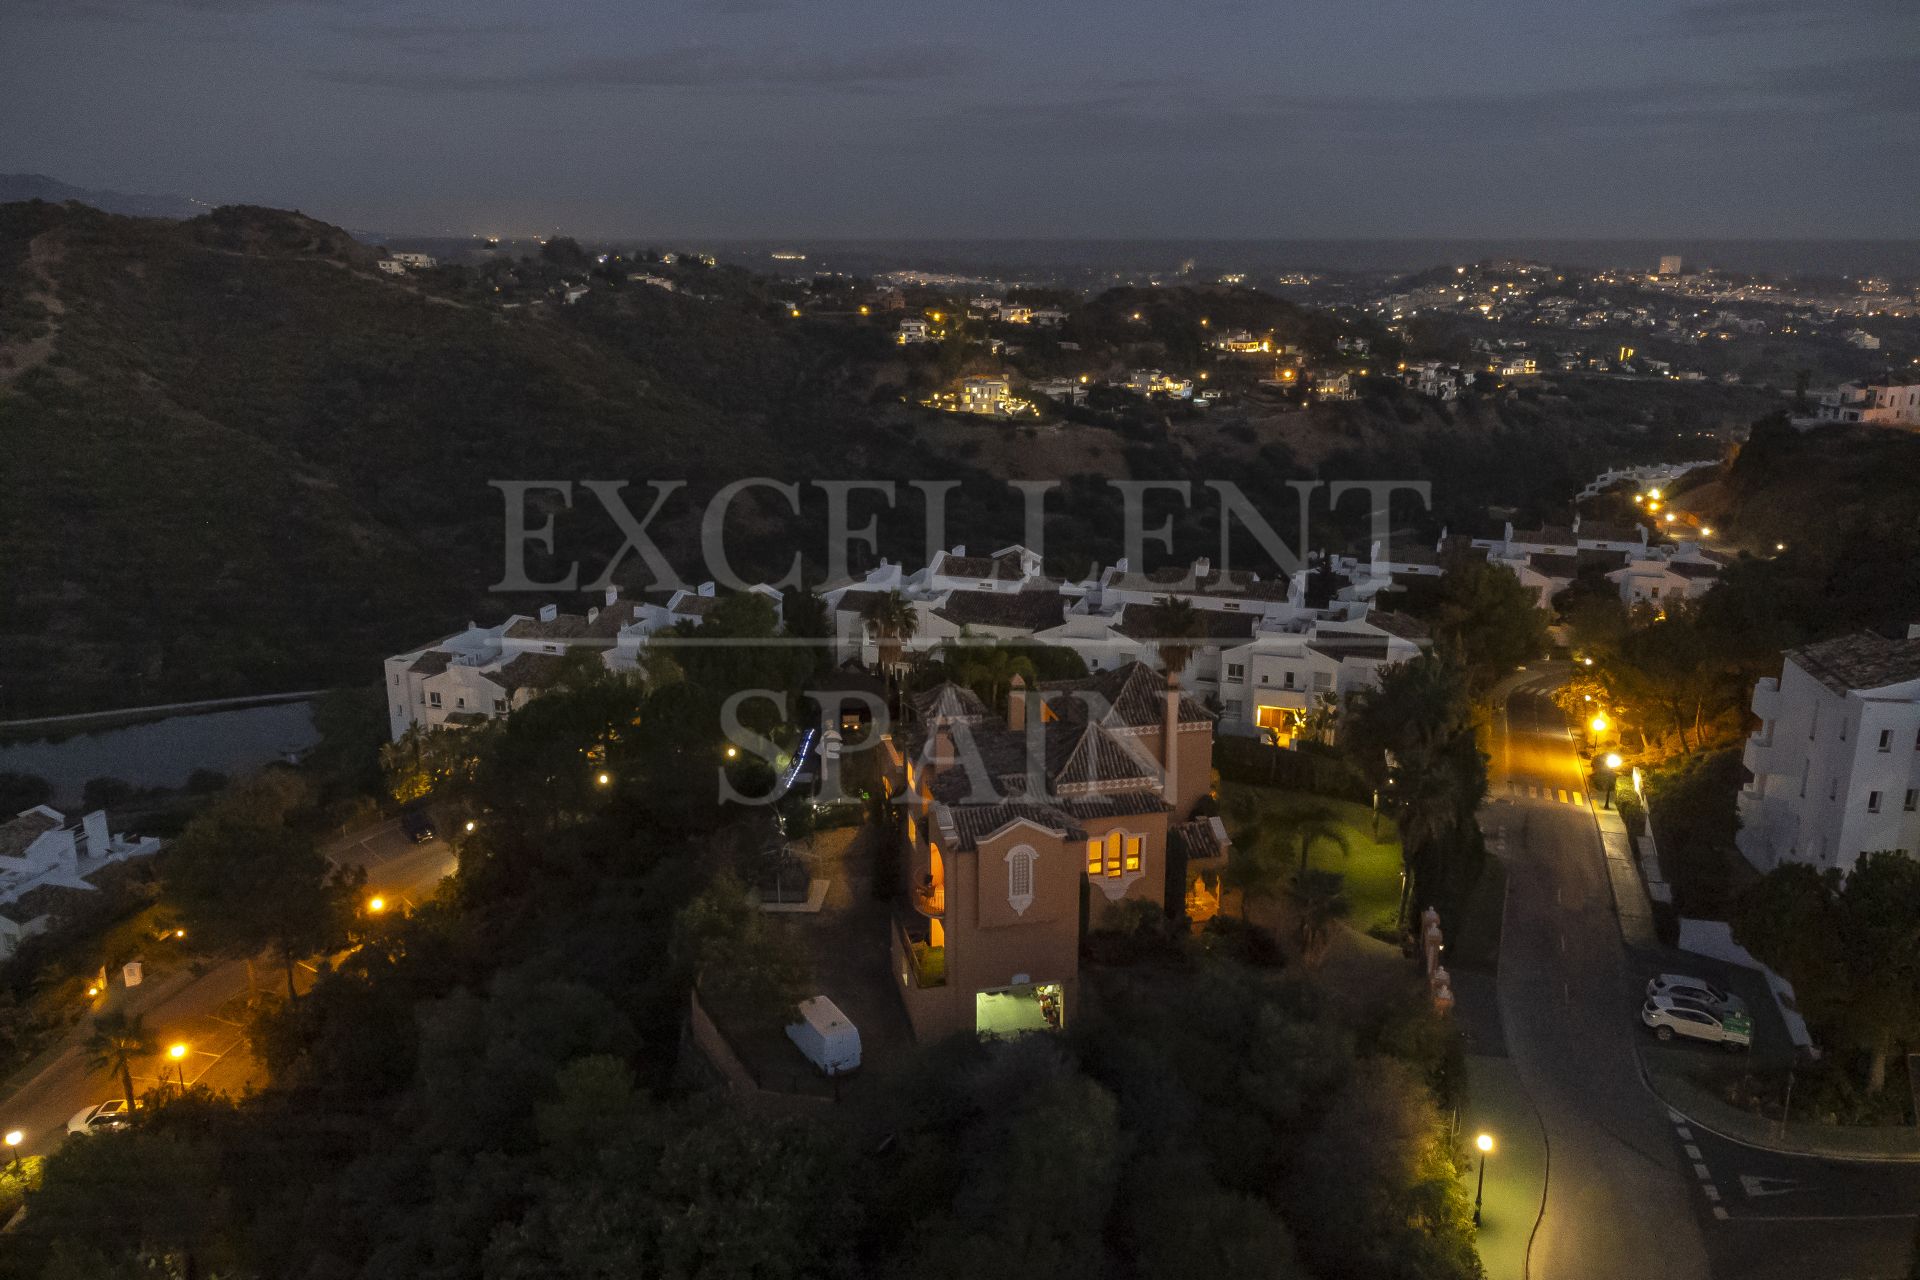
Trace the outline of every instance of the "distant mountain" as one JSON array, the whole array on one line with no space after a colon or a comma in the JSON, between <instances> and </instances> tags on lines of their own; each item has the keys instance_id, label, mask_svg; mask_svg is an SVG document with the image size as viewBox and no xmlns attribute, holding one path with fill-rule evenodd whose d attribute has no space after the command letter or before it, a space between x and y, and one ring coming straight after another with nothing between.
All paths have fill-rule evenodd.
<instances>
[{"instance_id":1,"label":"distant mountain","mask_svg":"<svg viewBox=\"0 0 1920 1280\"><path fill-rule=\"evenodd\" d=\"M61 182L44 174L0 174L0 204L37 199L55 203L77 201L105 212L130 216L187 219L206 213L213 206L178 195L159 195L84 188Z\"/></svg>"}]
</instances>

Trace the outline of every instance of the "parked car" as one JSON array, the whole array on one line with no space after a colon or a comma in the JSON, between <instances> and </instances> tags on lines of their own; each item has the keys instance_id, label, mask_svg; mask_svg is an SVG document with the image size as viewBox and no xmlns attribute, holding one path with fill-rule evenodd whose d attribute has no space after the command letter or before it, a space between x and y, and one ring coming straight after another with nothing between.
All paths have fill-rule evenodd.
<instances>
[{"instance_id":1,"label":"parked car","mask_svg":"<svg viewBox=\"0 0 1920 1280\"><path fill-rule=\"evenodd\" d=\"M131 1113L124 1098L116 1098L84 1108L70 1119L66 1126L68 1134L85 1135L112 1131L124 1128L130 1123Z\"/></svg>"},{"instance_id":2,"label":"parked car","mask_svg":"<svg viewBox=\"0 0 1920 1280\"><path fill-rule=\"evenodd\" d=\"M1749 1012L1743 1000L1720 987L1699 978L1673 974L1660 974L1648 980L1646 991L1648 997L1669 996L1690 1001L1706 1006L1709 1010L1724 1009L1744 1013Z\"/></svg>"},{"instance_id":3,"label":"parked car","mask_svg":"<svg viewBox=\"0 0 1920 1280\"><path fill-rule=\"evenodd\" d=\"M1746 1013L1723 1009L1711 1009L1694 1001L1663 995L1649 997L1641 1010L1641 1021L1662 1041L1670 1040L1676 1035L1722 1045L1730 1049L1746 1049L1751 1047L1752 1024Z\"/></svg>"},{"instance_id":4,"label":"parked car","mask_svg":"<svg viewBox=\"0 0 1920 1280\"><path fill-rule=\"evenodd\" d=\"M415 805L402 810L400 821L403 830L415 844L430 842L437 837L437 829L432 815L423 805Z\"/></svg>"},{"instance_id":5,"label":"parked car","mask_svg":"<svg viewBox=\"0 0 1920 1280\"><path fill-rule=\"evenodd\" d=\"M830 1076L846 1074L859 1068L861 1061L861 1038L858 1030L828 997L822 995L803 1001L799 1006L801 1020L787 1027L786 1034L807 1058L824 1074Z\"/></svg>"}]
</instances>

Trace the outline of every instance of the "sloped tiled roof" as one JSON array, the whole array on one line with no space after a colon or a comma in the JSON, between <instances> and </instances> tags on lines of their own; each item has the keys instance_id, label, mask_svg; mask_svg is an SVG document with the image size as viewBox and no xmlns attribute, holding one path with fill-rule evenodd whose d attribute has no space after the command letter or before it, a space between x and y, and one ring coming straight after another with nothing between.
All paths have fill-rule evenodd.
<instances>
[{"instance_id":1,"label":"sloped tiled roof","mask_svg":"<svg viewBox=\"0 0 1920 1280\"><path fill-rule=\"evenodd\" d=\"M409 673L430 676L439 674L445 671L452 661L452 655L444 651L436 650L428 650L420 655L409 668Z\"/></svg>"},{"instance_id":2,"label":"sloped tiled roof","mask_svg":"<svg viewBox=\"0 0 1920 1280\"><path fill-rule=\"evenodd\" d=\"M1083 721L1048 724L1046 733L1047 771L1050 784L1056 794L1072 788L1134 784L1149 785L1157 781L1157 775L1133 752L1099 725Z\"/></svg>"},{"instance_id":3,"label":"sloped tiled roof","mask_svg":"<svg viewBox=\"0 0 1920 1280\"><path fill-rule=\"evenodd\" d=\"M1055 806L1012 802L956 806L950 810L960 850L976 850L981 839L989 838L1013 822L1024 819L1069 839L1086 839L1086 834L1068 814Z\"/></svg>"},{"instance_id":4,"label":"sloped tiled roof","mask_svg":"<svg viewBox=\"0 0 1920 1280\"><path fill-rule=\"evenodd\" d=\"M1167 679L1143 663L1135 661L1118 668L1078 680L1042 682L1039 693L1062 719L1085 719L1088 714L1088 704L1076 695L1084 691L1094 695L1105 708L1098 721L1108 727L1145 728L1162 725ZM1211 723L1212 717L1191 697L1182 692L1179 716L1182 725Z\"/></svg>"},{"instance_id":5,"label":"sloped tiled roof","mask_svg":"<svg viewBox=\"0 0 1920 1280\"><path fill-rule=\"evenodd\" d=\"M1785 656L1831 690L1843 694L1851 690L1868 690L1920 679L1920 639L1891 640L1872 632L1861 632L1789 651Z\"/></svg>"},{"instance_id":6,"label":"sloped tiled roof","mask_svg":"<svg viewBox=\"0 0 1920 1280\"><path fill-rule=\"evenodd\" d=\"M1216 826L1216 820L1208 816L1169 826L1168 834L1170 850L1182 856L1189 862L1225 856L1231 841L1224 839L1224 829Z\"/></svg>"},{"instance_id":7,"label":"sloped tiled roof","mask_svg":"<svg viewBox=\"0 0 1920 1280\"><path fill-rule=\"evenodd\" d=\"M1037 631L1061 625L1068 602L1055 586L1035 587L1012 592L953 590L943 604L934 610L936 616L959 626L988 626Z\"/></svg>"},{"instance_id":8,"label":"sloped tiled roof","mask_svg":"<svg viewBox=\"0 0 1920 1280\"><path fill-rule=\"evenodd\" d=\"M524 688L539 689L552 684L558 677L565 664L565 659L558 655L526 653L517 656L497 671L484 673L486 678L510 692Z\"/></svg>"},{"instance_id":9,"label":"sloped tiled roof","mask_svg":"<svg viewBox=\"0 0 1920 1280\"><path fill-rule=\"evenodd\" d=\"M921 725L928 726L944 721L951 722L977 723L990 717L989 710L978 696L969 689L951 681L946 681L914 697L914 706Z\"/></svg>"},{"instance_id":10,"label":"sloped tiled roof","mask_svg":"<svg viewBox=\"0 0 1920 1280\"><path fill-rule=\"evenodd\" d=\"M1372 610L1365 616L1364 621L1396 637L1411 641L1420 641L1430 638L1430 632L1426 624L1408 614L1387 610Z\"/></svg>"},{"instance_id":11,"label":"sloped tiled roof","mask_svg":"<svg viewBox=\"0 0 1920 1280\"><path fill-rule=\"evenodd\" d=\"M19 857L38 839L47 832L58 829L65 825L65 819L57 814L50 814L36 808L25 811L0 826L0 856Z\"/></svg>"}]
</instances>

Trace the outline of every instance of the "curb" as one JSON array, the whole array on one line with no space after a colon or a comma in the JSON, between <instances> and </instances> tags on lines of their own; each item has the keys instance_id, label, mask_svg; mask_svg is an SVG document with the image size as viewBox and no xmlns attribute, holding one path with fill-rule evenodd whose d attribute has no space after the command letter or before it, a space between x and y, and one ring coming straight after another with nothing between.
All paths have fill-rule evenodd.
<instances>
[{"instance_id":1,"label":"curb","mask_svg":"<svg viewBox=\"0 0 1920 1280\"><path fill-rule=\"evenodd\" d=\"M1534 1222L1528 1233L1522 1256L1522 1280L1531 1280L1531 1254L1544 1218L1551 1179L1551 1143L1549 1133L1516 1062L1514 1076L1540 1134L1543 1158L1540 1198ZM1506 1038L1506 1021L1500 980L1501 958L1496 950L1494 982L1496 1015L1500 1018L1503 1042ZM1507 918L1510 905L1513 878L1508 876L1503 886L1501 921L1501 950L1509 936Z\"/></svg>"},{"instance_id":2,"label":"curb","mask_svg":"<svg viewBox=\"0 0 1920 1280\"><path fill-rule=\"evenodd\" d=\"M1723 1140L1748 1149L1795 1158L1823 1160L1839 1163L1894 1165L1905 1164L1920 1164L1920 1153L1842 1153L1820 1150L1809 1150L1763 1143L1729 1133L1723 1129L1699 1120L1694 1114L1667 1098L1653 1082L1643 1056L1636 1047L1634 1054L1637 1074L1643 1087L1654 1100L1680 1119Z\"/></svg>"}]
</instances>

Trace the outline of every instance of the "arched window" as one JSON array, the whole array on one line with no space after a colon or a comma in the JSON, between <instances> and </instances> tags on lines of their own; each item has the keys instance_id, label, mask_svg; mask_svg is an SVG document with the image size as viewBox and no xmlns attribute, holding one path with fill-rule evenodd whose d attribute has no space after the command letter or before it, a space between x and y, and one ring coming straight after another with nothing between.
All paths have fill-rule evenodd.
<instances>
[{"instance_id":1,"label":"arched window","mask_svg":"<svg viewBox=\"0 0 1920 1280\"><path fill-rule=\"evenodd\" d=\"M1022 914L1034 901L1034 866L1037 855L1031 847L1023 845L1015 848L1006 855L1008 866L1008 892L1009 902L1016 914Z\"/></svg>"}]
</instances>

